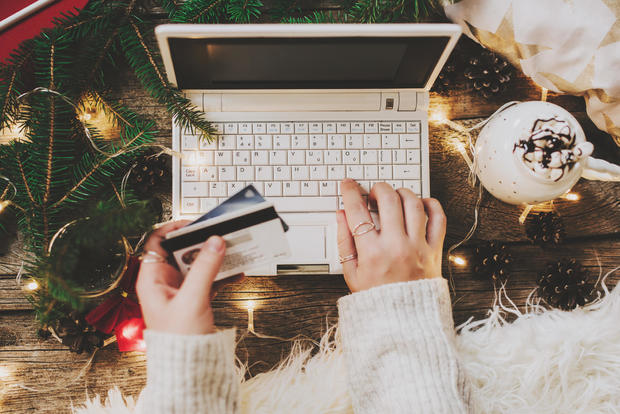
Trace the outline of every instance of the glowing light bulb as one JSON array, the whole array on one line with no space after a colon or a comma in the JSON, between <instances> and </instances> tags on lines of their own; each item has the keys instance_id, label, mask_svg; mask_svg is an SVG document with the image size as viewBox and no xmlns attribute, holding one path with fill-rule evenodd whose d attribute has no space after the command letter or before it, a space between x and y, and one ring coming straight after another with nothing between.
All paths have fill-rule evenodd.
<instances>
[{"instance_id":1,"label":"glowing light bulb","mask_svg":"<svg viewBox=\"0 0 620 414\"><path fill-rule=\"evenodd\" d=\"M5 379L9 378L11 373L10 372L6 367L2 366L0 366L0 379Z\"/></svg>"},{"instance_id":2,"label":"glowing light bulb","mask_svg":"<svg viewBox=\"0 0 620 414\"><path fill-rule=\"evenodd\" d=\"M39 285L37 281L33 280L26 285L26 289L30 291L33 291L39 288Z\"/></svg>"},{"instance_id":3,"label":"glowing light bulb","mask_svg":"<svg viewBox=\"0 0 620 414\"><path fill-rule=\"evenodd\" d=\"M137 333L139 329L139 327L135 325L126 325L122 330L122 334L125 338L129 339L133 339Z\"/></svg>"},{"instance_id":4,"label":"glowing light bulb","mask_svg":"<svg viewBox=\"0 0 620 414\"><path fill-rule=\"evenodd\" d=\"M580 198L579 194L571 192L567 193L562 197L565 198L567 200L574 201L578 201Z\"/></svg>"},{"instance_id":5,"label":"glowing light bulb","mask_svg":"<svg viewBox=\"0 0 620 414\"><path fill-rule=\"evenodd\" d=\"M447 119L444 113L440 111L434 111L430 113L429 121L434 122L440 123L444 123Z\"/></svg>"},{"instance_id":6,"label":"glowing light bulb","mask_svg":"<svg viewBox=\"0 0 620 414\"><path fill-rule=\"evenodd\" d=\"M0 202L0 213L9 205L10 205L11 202L7 200L3 200L1 201Z\"/></svg>"},{"instance_id":7,"label":"glowing light bulb","mask_svg":"<svg viewBox=\"0 0 620 414\"><path fill-rule=\"evenodd\" d=\"M449 261L450 260L457 265L462 266L466 265L467 263L467 261L463 258L459 256L452 255L449 257Z\"/></svg>"},{"instance_id":8,"label":"glowing light bulb","mask_svg":"<svg viewBox=\"0 0 620 414\"><path fill-rule=\"evenodd\" d=\"M255 301L251 300L248 300L246 303L246 308L249 310L254 310L255 308Z\"/></svg>"},{"instance_id":9,"label":"glowing light bulb","mask_svg":"<svg viewBox=\"0 0 620 414\"><path fill-rule=\"evenodd\" d=\"M254 314L255 302L252 300L248 300L246 303L246 307L248 311L248 328L247 328L249 332L254 332Z\"/></svg>"}]
</instances>

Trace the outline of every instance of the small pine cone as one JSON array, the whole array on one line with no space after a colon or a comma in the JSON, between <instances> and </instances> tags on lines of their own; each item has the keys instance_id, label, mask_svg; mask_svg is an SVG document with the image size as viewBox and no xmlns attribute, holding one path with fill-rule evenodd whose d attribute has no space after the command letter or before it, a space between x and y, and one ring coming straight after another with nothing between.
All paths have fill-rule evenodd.
<instances>
[{"instance_id":1,"label":"small pine cone","mask_svg":"<svg viewBox=\"0 0 620 414\"><path fill-rule=\"evenodd\" d=\"M575 259L570 259L548 264L545 272L541 273L537 283L539 287L537 291L538 295L547 302L550 306L564 310L570 310L574 309L578 306L582 306L591 301L594 288L592 284L588 282L587 274L581 265L577 263Z\"/></svg>"},{"instance_id":2,"label":"small pine cone","mask_svg":"<svg viewBox=\"0 0 620 414\"><path fill-rule=\"evenodd\" d=\"M541 245L541 246L554 244L555 245L562 243L565 237L565 232L562 219L559 215L553 212L541 212L539 213L534 213L529 215L526 224L526 233L529 239L535 244Z\"/></svg>"},{"instance_id":3,"label":"small pine cone","mask_svg":"<svg viewBox=\"0 0 620 414\"><path fill-rule=\"evenodd\" d=\"M512 263L512 257L507 251L506 245L502 244L496 241L489 241L476 246L474 252L474 271L476 275L482 278L486 278L496 282L504 283L507 279L509 275L506 268Z\"/></svg>"},{"instance_id":4,"label":"small pine cone","mask_svg":"<svg viewBox=\"0 0 620 414\"><path fill-rule=\"evenodd\" d=\"M484 48L478 55L472 56L468 59L464 74L465 78L469 80L469 84L473 89L486 98L503 93L507 88L507 86L511 79L513 70L510 64L498 55Z\"/></svg>"},{"instance_id":5,"label":"small pine cone","mask_svg":"<svg viewBox=\"0 0 620 414\"><path fill-rule=\"evenodd\" d=\"M169 172L167 167L166 158L162 155L156 157L151 154L148 154L139 159L130 176L130 182L131 186L139 195L144 196L149 195L156 188L163 184L169 175Z\"/></svg>"},{"instance_id":6,"label":"small pine cone","mask_svg":"<svg viewBox=\"0 0 620 414\"><path fill-rule=\"evenodd\" d=\"M103 346L103 333L99 332L93 327L89 325L76 313L72 312L65 318L60 319L56 324L56 333L61 339L63 344L69 347L70 351L79 354L83 352L91 353L97 348Z\"/></svg>"},{"instance_id":7,"label":"small pine cone","mask_svg":"<svg viewBox=\"0 0 620 414\"><path fill-rule=\"evenodd\" d=\"M447 63L442 70L435 81L433 86L431 90L440 94L443 94L456 86L456 65L453 63Z\"/></svg>"}]
</instances>

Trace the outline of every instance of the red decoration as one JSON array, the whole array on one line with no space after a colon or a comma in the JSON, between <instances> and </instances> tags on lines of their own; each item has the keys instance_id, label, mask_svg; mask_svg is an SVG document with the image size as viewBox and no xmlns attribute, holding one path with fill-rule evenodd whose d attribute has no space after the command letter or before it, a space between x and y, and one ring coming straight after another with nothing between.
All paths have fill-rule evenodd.
<instances>
[{"instance_id":1,"label":"red decoration","mask_svg":"<svg viewBox=\"0 0 620 414\"><path fill-rule=\"evenodd\" d=\"M88 323L96 328L100 331L108 334L113 332L117 326L130 319L142 317L140 306L134 298L136 290L135 286L140 265L140 260L136 257L131 256L129 259L126 271L121 280L117 289L102 303L87 314L85 318Z\"/></svg>"},{"instance_id":2,"label":"red decoration","mask_svg":"<svg viewBox=\"0 0 620 414\"><path fill-rule=\"evenodd\" d=\"M145 352L146 346L143 336L143 331L146 327L142 318L132 318L121 323L116 327L115 331L118 347L120 352L138 351Z\"/></svg>"}]
</instances>

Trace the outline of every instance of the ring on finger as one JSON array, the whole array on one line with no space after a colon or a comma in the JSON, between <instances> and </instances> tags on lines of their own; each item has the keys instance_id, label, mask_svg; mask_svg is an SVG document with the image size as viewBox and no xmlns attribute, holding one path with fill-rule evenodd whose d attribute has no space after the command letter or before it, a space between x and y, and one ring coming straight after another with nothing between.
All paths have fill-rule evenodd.
<instances>
[{"instance_id":1,"label":"ring on finger","mask_svg":"<svg viewBox=\"0 0 620 414\"><path fill-rule=\"evenodd\" d=\"M375 229L376 226L375 226L374 222L370 221L362 221L355 226L352 232L353 237L354 236L360 236L369 232Z\"/></svg>"},{"instance_id":2,"label":"ring on finger","mask_svg":"<svg viewBox=\"0 0 620 414\"><path fill-rule=\"evenodd\" d=\"M140 256L140 260L144 263L155 263L166 262L167 258L154 251L150 250L147 250L143 252L144 253Z\"/></svg>"},{"instance_id":3,"label":"ring on finger","mask_svg":"<svg viewBox=\"0 0 620 414\"><path fill-rule=\"evenodd\" d=\"M343 257L344 256L339 256L339 260L341 264L346 262L349 261L354 260L357 258L357 254L353 253L355 254L348 255Z\"/></svg>"}]
</instances>

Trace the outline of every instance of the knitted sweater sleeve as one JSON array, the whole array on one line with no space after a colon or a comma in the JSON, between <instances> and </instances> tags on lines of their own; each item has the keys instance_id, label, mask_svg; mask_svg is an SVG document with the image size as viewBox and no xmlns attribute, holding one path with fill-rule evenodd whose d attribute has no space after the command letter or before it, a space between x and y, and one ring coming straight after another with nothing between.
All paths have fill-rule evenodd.
<instances>
[{"instance_id":1,"label":"knitted sweater sleeve","mask_svg":"<svg viewBox=\"0 0 620 414\"><path fill-rule=\"evenodd\" d=\"M445 278L436 278L409 282L389 284L343 297L338 302L340 331L353 406L355 414L378 413L431 413L436 414L468 412L466 383L456 357L455 346L455 337L449 293Z\"/></svg>"},{"instance_id":2,"label":"knitted sweater sleeve","mask_svg":"<svg viewBox=\"0 0 620 414\"><path fill-rule=\"evenodd\" d=\"M239 380L235 372L234 358L235 342L235 329L229 329L208 335L182 335L146 330L144 334L147 350L147 384L140 396L136 412L142 414L229 414L238 412L238 396Z\"/></svg>"}]
</instances>

